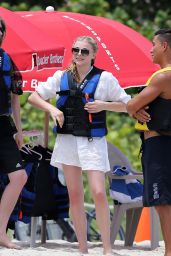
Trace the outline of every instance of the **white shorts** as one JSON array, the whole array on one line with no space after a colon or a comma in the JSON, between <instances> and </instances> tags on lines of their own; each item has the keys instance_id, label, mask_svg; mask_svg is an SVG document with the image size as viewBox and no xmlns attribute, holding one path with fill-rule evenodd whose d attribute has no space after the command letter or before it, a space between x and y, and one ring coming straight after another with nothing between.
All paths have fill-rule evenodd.
<instances>
[{"instance_id":1,"label":"white shorts","mask_svg":"<svg viewBox=\"0 0 171 256\"><path fill-rule=\"evenodd\" d=\"M105 172L109 171L110 169L107 146L106 138L105 137L99 138L93 138L93 141L88 141L88 138L84 137L77 137L72 135L68 135L58 134L56 140L51 160L51 165L55 166L61 169L62 165L60 164L63 164L81 167L82 170L97 170Z\"/></svg>"}]
</instances>

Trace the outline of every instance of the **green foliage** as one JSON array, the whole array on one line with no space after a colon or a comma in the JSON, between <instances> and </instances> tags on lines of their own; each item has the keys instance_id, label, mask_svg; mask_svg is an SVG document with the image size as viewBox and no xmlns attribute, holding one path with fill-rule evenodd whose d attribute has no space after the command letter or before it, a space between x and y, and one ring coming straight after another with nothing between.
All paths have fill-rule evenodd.
<instances>
[{"instance_id":1,"label":"green foliage","mask_svg":"<svg viewBox=\"0 0 171 256\"><path fill-rule=\"evenodd\" d=\"M87 3L87 0L78 0L80 1L75 0L71 0L67 2L63 7L58 9L59 10L74 12L78 13L77 12L91 15L93 14L97 16L105 16L105 15L109 8L109 4L106 1L102 0L89 0Z\"/></svg>"},{"instance_id":2,"label":"green foliage","mask_svg":"<svg viewBox=\"0 0 171 256\"><path fill-rule=\"evenodd\" d=\"M0 6L7 9L10 9L11 6L10 5L8 2L2 2L1 1Z\"/></svg>"},{"instance_id":3,"label":"green foliage","mask_svg":"<svg viewBox=\"0 0 171 256\"><path fill-rule=\"evenodd\" d=\"M21 108L22 126L23 130L43 130L44 128L44 122L45 112L35 108L29 104L27 100L29 95L30 95L29 93L25 93L21 96L20 97ZM54 125L51 119L50 118L49 127L49 148L53 149L53 148L55 141L55 137L56 137L53 132L53 127Z\"/></svg>"},{"instance_id":4,"label":"green foliage","mask_svg":"<svg viewBox=\"0 0 171 256\"><path fill-rule=\"evenodd\" d=\"M39 10L41 9L46 10L44 9L48 6L53 6L55 9L56 11L61 5L65 4L66 1L61 0L55 1L57 0L42 0L44 1L38 0L24 0L26 1L20 0L10 0L7 2L0 3L0 6L4 7L8 9L20 11L24 10ZM26 7L26 9L25 8L25 6L23 10L23 3Z\"/></svg>"},{"instance_id":5,"label":"green foliage","mask_svg":"<svg viewBox=\"0 0 171 256\"><path fill-rule=\"evenodd\" d=\"M154 23L159 27L171 27L171 14L169 10L166 11L162 10L158 10L157 14L154 19Z\"/></svg>"},{"instance_id":6,"label":"green foliage","mask_svg":"<svg viewBox=\"0 0 171 256\"><path fill-rule=\"evenodd\" d=\"M19 11L17 10L22 11L27 11L29 9L29 5L27 3L23 2L22 2L17 5L13 5L10 9L13 11Z\"/></svg>"},{"instance_id":7,"label":"green foliage","mask_svg":"<svg viewBox=\"0 0 171 256\"><path fill-rule=\"evenodd\" d=\"M137 22L140 22L144 20L149 20L153 21L155 17L157 12L160 10L164 11L168 11L169 14L171 14L170 3L170 1L168 0L152 1L154 0L140 0L142 1L134 0L107 0L110 6L110 10L112 10L116 8L117 7L119 7L123 9L128 13L129 13L130 17Z\"/></svg>"}]
</instances>

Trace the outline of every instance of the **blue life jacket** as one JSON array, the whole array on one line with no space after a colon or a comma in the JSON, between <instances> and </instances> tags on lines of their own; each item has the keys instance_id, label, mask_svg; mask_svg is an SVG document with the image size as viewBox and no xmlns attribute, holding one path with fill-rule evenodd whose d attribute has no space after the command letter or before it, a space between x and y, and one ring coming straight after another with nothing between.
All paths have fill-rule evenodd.
<instances>
[{"instance_id":1,"label":"blue life jacket","mask_svg":"<svg viewBox=\"0 0 171 256\"><path fill-rule=\"evenodd\" d=\"M60 91L56 93L60 96L56 103L57 108L63 112L64 116L64 123L62 129L58 126L55 128L57 133L67 134L71 134L75 136L81 136L90 138L97 137L102 137L107 134L106 119L106 111L102 111L98 113L89 114L84 108L86 102L90 102L94 101L94 96L101 74L104 71L93 66L93 68L79 85L75 83L71 72L65 72L61 78Z\"/></svg>"},{"instance_id":2,"label":"blue life jacket","mask_svg":"<svg viewBox=\"0 0 171 256\"><path fill-rule=\"evenodd\" d=\"M11 104L11 90L12 82L11 78L12 66L10 58L6 52L1 48L0 49L0 115L8 115L12 113Z\"/></svg>"}]
</instances>

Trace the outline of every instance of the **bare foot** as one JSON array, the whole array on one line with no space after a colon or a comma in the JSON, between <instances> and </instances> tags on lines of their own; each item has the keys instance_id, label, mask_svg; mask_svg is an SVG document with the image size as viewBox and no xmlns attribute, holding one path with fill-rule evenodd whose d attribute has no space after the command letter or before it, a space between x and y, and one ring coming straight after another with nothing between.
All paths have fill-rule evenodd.
<instances>
[{"instance_id":1,"label":"bare foot","mask_svg":"<svg viewBox=\"0 0 171 256\"><path fill-rule=\"evenodd\" d=\"M88 255L89 254L88 251L86 252L80 252L80 254L81 256L84 255Z\"/></svg>"},{"instance_id":2,"label":"bare foot","mask_svg":"<svg viewBox=\"0 0 171 256\"><path fill-rule=\"evenodd\" d=\"M103 254L103 255L108 256L112 256L113 254L113 252L111 248L107 248L109 249L104 249Z\"/></svg>"},{"instance_id":3,"label":"bare foot","mask_svg":"<svg viewBox=\"0 0 171 256\"><path fill-rule=\"evenodd\" d=\"M102 255L107 256L115 256L119 255L119 254L112 252L110 252Z\"/></svg>"},{"instance_id":4,"label":"bare foot","mask_svg":"<svg viewBox=\"0 0 171 256\"><path fill-rule=\"evenodd\" d=\"M0 238L0 246L5 247L11 249L15 249L19 250L22 248L20 246L15 244L16 243L11 242L7 235L1 235Z\"/></svg>"}]
</instances>

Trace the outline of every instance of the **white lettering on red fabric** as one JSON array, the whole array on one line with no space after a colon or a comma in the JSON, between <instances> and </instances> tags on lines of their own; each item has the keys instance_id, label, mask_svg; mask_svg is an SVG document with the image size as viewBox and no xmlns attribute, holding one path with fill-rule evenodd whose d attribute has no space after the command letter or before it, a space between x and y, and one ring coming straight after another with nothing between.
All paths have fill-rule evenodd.
<instances>
[{"instance_id":1,"label":"white lettering on red fabric","mask_svg":"<svg viewBox=\"0 0 171 256\"><path fill-rule=\"evenodd\" d=\"M22 82L22 86L24 89L27 85L28 81L24 80Z\"/></svg>"},{"instance_id":2,"label":"white lettering on red fabric","mask_svg":"<svg viewBox=\"0 0 171 256\"><path fill-rule=\"evenodd\" d=\"M54 54L51 54L47 56L37 56L36 61L38 69L43 69L41 68L48 66L46 67L50 68L49 64L51 64L51 67L55 67L58 66L54 64L59 64L63 63L64 56L63 56L56 54L52 55ZM53 64L55 65L52 65Z\"/></svg>"},{"instance_id":3,"label":"white lettering on red fabric","mask_svg":"<svg viewBox=\"0 0 171 256\"><path fill-rule=\"evenodd\" d=\"M63 56L53 55L51 53L50 58L50 63L62 63L63 61Z\"/></svg>"},{"instance_id":4,"label":"white lettering on red fabric","mask_svg":"<svg viewBox=\"0 0 171 256\"><path fill-rule=\"evenodd\" d=\"M114 58L112 54L109 50L106 43L104 43L101 37L96 33L94 29L83 22L77 19L75 19L71 17L67 16L69 15L65 15L61 17L72 20L79 23L80 24L86 28L95 36L96 36L96 38L100 43L100 44L105 51L105 52L109 57L111 61L112 61L114 65L113 65L115 69L119 71L120 69L119 65L117 64L115 59Z\"/></svg>"},{"instance_id":5,"label":"white lettering on red fabric","mask_svg":"<svg viewBox=\"0 0 171 256\"><path fill-rule=\"evenodd\" d=\"M31 82L31 88L36 88L38 84L38 80L36 79L32 79Z\"/></svg>"},{"instance_id":6,"label":"white lettering on red fabric","mask_svg":"<svg viewBox=\"0 0 171 256\"><path fill-rule=\"evenodd\" d=\"M48 64L49 58L49 56L47 56L39 57L38 55L37 60L37 66L38 66L42 65L40 66L47 64Z\"/></svg>"}]
</instances>

